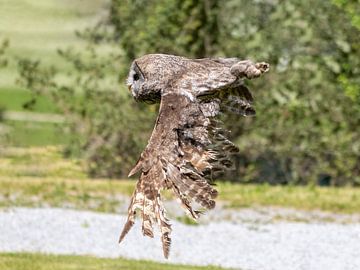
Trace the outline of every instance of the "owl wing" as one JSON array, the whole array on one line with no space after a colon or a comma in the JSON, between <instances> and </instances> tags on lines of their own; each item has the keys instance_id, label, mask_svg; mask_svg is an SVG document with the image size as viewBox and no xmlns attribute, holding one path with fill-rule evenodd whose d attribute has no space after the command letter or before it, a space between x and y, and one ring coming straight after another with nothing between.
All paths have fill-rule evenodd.
<instances>
[{"instance_id":1,"label":"owl wing","mask_svg":"<svg viewBox=\"0 0 360 270\"><path fill-rule=\"evenodd\" d=\"M134 224L136 212L139 211L142 218L142 231L145 236L153 237L153 224L157 223L160 228L164 256L168 258L171 240L170 235L172 226L166 216L160 192L164 189L170 189L180 201L187 214L194 219L198 218L201 211L195 210L192 205L195 202L205 209L211 209L215 207L217 192L210 183L213 175L232 166L231 156L239 150L233 143L226 138L226 132L219 121L214 118L220 113L221 96L214 96L210 99L203 100L194 95L194 87L197 87L198 78L192 73L186 73L162 93L159 113L154 129L147 145L134 168L130 172L130 176L140 171L140 177L138 181L128 209L128 217L121 234L119 242L121 242Z\"/></svg>"},{"instance_id":2,"label":"owl wing","mask_svg":"<svg viewBox=\"0 0 360 270\"><path fill-rule=\"evenodd\" d=\"M209 109L216 114L216 103L203 105L186 95L177 93L170 93L162 96L159 113L153 132L147 146L141 155L136 165L129 175L140 172L140 177L138 181L128 209L128 217L118 242L122 241L135 222L135 217L137 210L142 218L142 231L145 236L153 237L153 224L157 223L160 228L164 255L167 259L169 253L171 226L166 216L160 192L164 189L171 189L178 198L186 211L192 218L197 219L200 212L193 209L191 202L195 201L204 208L211 209L215 207L215 199L217 192L208 182L207 177L213 169L218 171L228 167L230 161L226 157L226 152L236 152L237 148L217 129L216 122L209 113Z\"/></svg>"},{"instance_id":3,"label":"owl wing","mask_svg":"<svg viewBox=\"0 0 360 270\"><path fill-rule=\"evenodd\" d=\"M255 110L252 105L253 101L253 97L251 93L244 83L244 79L252 79L258 77L269 70L269 65L263 62L259 63L254 63L249 60L240 60L237 58L218 58L214 59L206 58L204 59L199 59L194 61L202 67L196 69L196 75L192 81L192 88L200 101L212 100L216 98L220 100L220 107L222 111L234 113L246 116L250 116L255 115Z\"/></svg>"}]
</instances>

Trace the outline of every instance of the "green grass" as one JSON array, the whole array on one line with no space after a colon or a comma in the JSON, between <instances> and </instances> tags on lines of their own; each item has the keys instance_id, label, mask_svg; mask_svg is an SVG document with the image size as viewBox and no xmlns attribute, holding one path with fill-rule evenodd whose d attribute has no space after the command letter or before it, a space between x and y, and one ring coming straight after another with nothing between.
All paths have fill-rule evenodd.
<instances>
[{"instance_id":1,"label":"green grass","mask_svg":"<svg viewBox=\"0 0 360 270\"><path fill-rule=\"evenodd\" d=\"M86 176L82 163L78 159L63 158L60 147L50 146L46 147L15 148L9 147L3 149L0 148L0 175L10 177L25 177L29 176L31 177L64 178L62 179L71 178L84 179Z\"/></svg>"},{"instance_id":2,"label":"green grass","mask_svg":"<svg viewBox=\"0 0 360 270\"><path fill-rule=\"evenodd\" d=\"M41 61L44 65L54 65L60 71L58 79L66 80L67 73L72 71L72 67L57 53L57 49L70 47L79 51L86 46L85 42L75 35L75 30L81 30L95 24L108 2L107 0L94 0L85 2L81 0L39 0L35 1L27 0L1 0L0 5L0 43L5 39L9 40L10 44L6 54L9 59L9 65L0 71L0 106L6 110L24 111L23 104L31 99L31 92L19 89L15 82L18 77L16 63L18 58L28 58ZM17 146L34 146L58 144L63 144L67 138L59 134L57 127L52 124L12 123L7 123L10 129L9 140L4 141ZM48 98L39 97L33 109L36 112L57 113L54 105ZM4 143L3 139L0 143Z\"/></svg>"},{"instance_id":3,"label":"green grass","mask_svg":"<svg viewBox=\"0 0 360 270\"><path fill-rule=\"evenodd\" d=\"M61 1L53 0L39 0L35 1L27 0L2 0L0 4L0 39L8 39L10 42L9 55L16 57L30 57L34 59L39 59L46 64L54 64L61 70L68 71L69 67L56 52L56 49L69 47L80 48L85 45L75 34L75 30L80 30L93 24L100 15L107 0L95 0L84 2L80 0L65 0ZM0 86L14 86L15 71L16 67L12 64L5 71L0 72Z\"/></svg>"},{"instance_id":4,"label":"green grass","mask_svg":"<svg viewBox=\"0 0 360 270\"><path fill-rule=\"evenodd\" d=\"M112 180L69 179L59 178L54 177L50 178L36 177L0 177L0 207L18 206L37 207L45 206L60 207L69 207L79 209L90 210L104 212L116 212L118 208L123 202L123 195L130 196L135 188L135 181L127 180L118 181Z\"/></svg>"},{"instance_id":5,"label":"green grass","mask_svg":"<svg viewBox=\"0 0 360 270\"><path fill-rule=\"evenodd\" d=\"M24 108L24 104L29 102L33 96L30 91L16 88L0 88L0 107L2 107L6 110L13 111L28 111ZM45 113L57 113L55 106L49 98L42 96L37 96L36 101L30 111Z\"/></svg>"},{"instance_id":6,"label":"green grass","mask_svg":"<svg viewBox=\"0 0 360 270\"><path fill-rule=\"evenodd\" d=\"M124 203L124 195L130 196L134 189L136 181L130 180L88 179L84 171L84 165L77 159L64 159L61 154L61 147L31 147L29 148L6 148L0 151L0 206L6 207L13 206L42 206L67 207L106 212L116 212L119 206ZM340 213L358 213L360 208L360 189L347 187L337 188L332 187L294 186L244 185L218 182L219 200L224 202L225 206L233 209L258 206L270 206L291 208L305 210L319 210ZM191 222L180 217L180 221L188 224ZM170 192L165 193L166 198L170 198ZM129 200L125 200L126 205Z\"/></svg>"},{"instance_id":7,"label":"green grass","mask_svg":"<svg viewBox=\"0 0 360 270\"><path fill-rule=\"evenodd\" d=\"M69 140L68 136L62 132L62 130L58 124L50 123L41 123L25 121L5 121L4 123L9 131L8 132L5 138L6 144L9 146L27 147L34 146L61 145Z\"/></svg>"},{"instance_id":8,"label":"green grass","mask_svg":"<svg viewBox=\"0 0 360 270\"><path fill-rule=\"evenodd\" d=\"M135 187L135 181L129 180L123 180L119 181L113 180L69 179L50 177L7 177L1 176L0 179L0 206L40 206L47 205L56 207L69 206L74 208L106 212L116 212L119 206L123 203L123 199L122 195L131 195ZM291 187L278 186L256 185L224 184L220 183L218 186L219 192L219 200L224 202L227 207L235 209L248 207L261 206L270 206L291 208L305 210L319 210L338 213L358 213L360 208L360 190L355 188Z\"/></svg>"},{"instance_id":9,"label":"green grass","mask_svg":"<svg viewBox=\"0 0 360 270\"><path fill-rule=\"evenodd\" d=\"M50 147L8 148L0 149L0 206L42 206L47 205L57 207L68 207L106 212L116 212L118 206L123 203L123 195L131 195L134 187L135 181L130 180L122 181L101 180L87 179L84 170L84 166L80 160L74 159L63 159L60 147L49 146Z\"/></svg>"},{"instance_id":10,"label":"green grass","mask_svg":"<svg viewBox=\"0 0 360 270\"><path fill-rule=\"evenodd\" d=\"M203 269L212 270L223 269L211 266L205 267L199 267L182 265L164 264L141 260L131 260L119 258L115 259L107 259L88 256L66 256L23 253L0 253L0 269L5 270L73 270L77 269L98 270L160 270L170 270L174 269L179 270L199 270Z\"/></svg>"},{"instance_id":11,"label":"green grass","mask_svg":"<svg viewBox=\"0 0 360 270\"><path fill-rule=\"evenodd\" d=\"M243 185L227 183L220 183L218 186L220 200L227 202L227 206L231 208L240 208L254 206L268 206L287 207L304 210L320 210L341 213L358 213L360 208L360 189L351 187L341 187L337 188L333 187L305 186L281 186L259 185Z\"/></svg>"}]
</instances>

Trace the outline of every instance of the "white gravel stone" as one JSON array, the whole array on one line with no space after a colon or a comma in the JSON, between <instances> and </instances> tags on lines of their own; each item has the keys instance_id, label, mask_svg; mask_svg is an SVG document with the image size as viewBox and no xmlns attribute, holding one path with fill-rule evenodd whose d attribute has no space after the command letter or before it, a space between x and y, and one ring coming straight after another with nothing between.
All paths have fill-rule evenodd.
<instances>
[{"instance_id":1,"label":"white gravel stone","mask_svg":"<svg viewBox=\"0 0 360 270\"><path fill-rule=\"evenodd\" d=\"M13 208L0 210L0 252L37 252L57 254L65 254L92 255L102 257L123 257L137 259L147 259L162 262L201 265L218 265L224 267L259 270L360 270L360 223L349 224L327 223L300 223L282 222L269 224L218 222L205 225L193 226L186 225L173 221L172 246L169 260L163 259L160 240L147 238L142 236L139 221L134 227L121 245L117 244L119 234L125 220L125 216L52 208Z\"/></svg>"}]
</instances>

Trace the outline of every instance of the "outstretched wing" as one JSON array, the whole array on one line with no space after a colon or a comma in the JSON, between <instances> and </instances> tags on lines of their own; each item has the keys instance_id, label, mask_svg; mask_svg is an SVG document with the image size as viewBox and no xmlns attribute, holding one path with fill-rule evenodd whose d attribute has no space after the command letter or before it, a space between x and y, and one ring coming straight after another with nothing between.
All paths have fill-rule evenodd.
<instances>
[{"instance_id":1,"label":"outstretched wing","mask_svg":"<svg viewBox=\"0 0 360 270\"><path fill-rule=\"evenodd\" d=\"M248 88L244 84L244 79L250 79L258 77L263 73L268 71L269 67L268 63L254 63L249 60L245 60L241 61L237 58L218 58L214 59L206 58L196 60L197 64L201 65L201 68L196 69L196 75L192 81L192 87L199 101L219 99L221 110L247 116L255 115L255 110L252 105L253 101L252 95Z\"/></svg>"},{"instance_id":2,"label":"outstretched wing","mask_svg":"<svg viewBox=\"0 0 360 270\"><path fill-rule=\"evenodd\" d=\"M128 218L120 237L119 243L121 242L134 223L137 209L141 214L142 220L142 231L145 236L153 237L153 223L157 223L160 227L162 238L164 256L168 258L170 243L170 237L171 227L169 221L165 215L165 210L163 206L160 191L171 185L169 178L170 171L167 167L172 168L170 164L178 162L178 144L176 131L180 124L181 111L186 107L187 103L186 98L179 99L174 95L167 95L162 98L158 117L152 134L147 146L141 155L136 165L128 176L130 176L140 171L141 173L128 210Z\"/></svg>"},{"instance_id":3,"label":"outstretched wing","mask_svg":"<svg viewBox=\"0 0 360 270\"><path fill-rule=\"evenodd\" d=\"M143 234L153 238L153 224L157 223L160 227L162 238L164 256L168 257L169 252L171 227L169 221L166 217L160 193L161 189L171 189L180 200L182 205L190 216L196 219L200 213L192 208L191 202L195 201L206 209L212 209L215 205L214 199L217 195L217 191L208 183L206 176L213 170L221 170L229 165L225 158L224 151L237 151L236 147L226 139L220 131L216 129L216 124L206 110L212 109L194 100L185 95L173 93L162 96L160 109L156 124L148 144L130 175L140 171L141 174L131 201L128 212L128 218L120 237L120 243L134 223L137 210L141 213Z\"/></svg>"}]
</instances>

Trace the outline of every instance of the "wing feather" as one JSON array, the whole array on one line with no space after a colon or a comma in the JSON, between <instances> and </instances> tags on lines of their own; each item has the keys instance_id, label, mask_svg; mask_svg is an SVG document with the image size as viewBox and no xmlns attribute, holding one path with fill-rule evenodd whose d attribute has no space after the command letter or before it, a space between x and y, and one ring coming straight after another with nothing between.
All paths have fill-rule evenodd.
<instances>
[{"instance_id":1,"label":"wing feather","mask_svg":"<svg viewBox=\"0 0 360 270\"><path fill-rule=\"evenodd\" d=\"M136 212L140 212L142 219L142 231L145 236L153 237L153 224L157 223L160 228L163 251L165 258L169 256L171 240L171 225L162 202L161 191L165 189L171 189L189 215L195 220L199 217L200 211L193 209L192 202L196 202L206 209L211 209L215 207L216 189L210 184L214 175L232 167L231 157L240 150L226 137L227 132L223 127L222 123L214 118L223 110L231 111L244 115L253 115L255 111L252 106L253 97L248 89L239 78L243 77L254 78L269 66L257 66L248 61L238 62L234 59L222 59L214 60L204 59L195 61L198 65L207 62L196 72L196 76L190 82L188 77L181 78L162 94L159 113L153 132L146 147L129 175L140 172L140 176L128 210L128 217L120 236L120 243L134 224ZM219 65L228 65L227 69L221 75L218 71Z\"/></svg>"}]
</instances>

